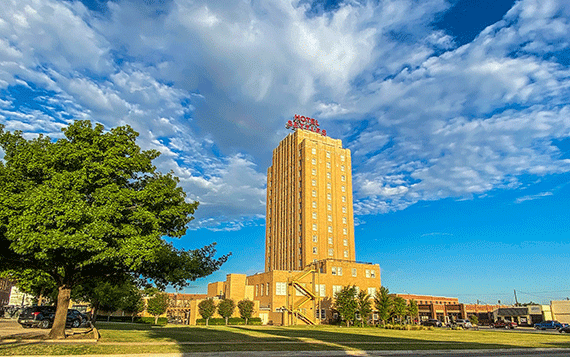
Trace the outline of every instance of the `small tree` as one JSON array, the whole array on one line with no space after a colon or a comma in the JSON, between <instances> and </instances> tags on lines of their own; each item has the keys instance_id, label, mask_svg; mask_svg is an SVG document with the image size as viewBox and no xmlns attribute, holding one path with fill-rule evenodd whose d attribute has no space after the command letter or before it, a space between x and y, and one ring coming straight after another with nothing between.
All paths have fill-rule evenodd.
<instances>
[{"instance_id":1,"label":"small tree","mask_svg":"<svg viewBox=\"0 0 570 357\"><path fill-rule=\"evenodd\" d=\"M354 323L355 317L358 310L358 304L356 298L356 288L353 284L353 286L347 286L343 287L340 291L335 294L335 301L334 305L340 316L340 317L346 321L347 327L350 326L350 322Z\"/></svg>"},{"instance_id":2,"label":"small tree","mask_svg":"<svg viewBox=\"0 0 570 357\"><path fill-rule=\"evenodd\" d=\"M213 299L211 298L207 298L209 299L202 300L198 305L198 311L202 318L206 320L206 325L207 327L209 323L209 319L213 316L216 311L216 305Z\"/></svg>"},{"instance_id":3,"label":"small tree","mask_svg":"<svg viewBox=\"0 0 570 357\"><path fill-rule=\"evenodd\" d=\"M478 325L479 321L477 316L476 315L473 315L469 316L469 318L470 322L474 325Z\"/></svg>"},{"instance_id":4,"label":"small tree","mask_svg":"<svg viewBox=\"0 0 570 357\"><path fill-rule=\"evenodd\" d=\"M393 307L393 300L389 293L389 289L385 287L381 287L376 293L374 299L376 310L378 311L379 317L383 324L387 322L391 315Z\"/></svg>"},{"instance_id":5,"label":"small tree","mask_svg":"<svg viewBox=\"0 0 570 357\"><path fill-rule=\"evenodd\" d=\"M360 291L357 297L357 311L359 314L361 318L361 323L362 325L367 324L367 321L368 317L372 311L372 305L370 299L370 295L368 294L364 291Z\"/></svg>"},{"instance_id":6,"label":"small tree","mask_svg":"<svg viewBox=\"0 0 570 357\"><path fill-rule=\"evenodd\" d=\"M245 320L246 326L248 323L248 319L253 315L254 309L254 302L248 299L245 299L238 302L238 307L240 315Z\"/></svg>"},{"instance_id":7,"label":"small tree","mask_svg":"<svg viewBox=\"0 0 570 357\"><path fill-rule=\"evenodd\" d=\"M398 297L394 298L393 303L393 314L397 317L398 317L400 325L402 322L402 317L406 314L407 306L406 302L404 298L398 296Z\"/></svg>"},{"instance_id":8,"label":"small tree","mask_svg":"<svg viewBox=\"0 0 570 357\"><path fill-rule=\"evenodd\" d=\"M123 297L121 304L121 309L126 312L131 314L131 321L133 322L136 315L144 310L145 305L140 291L136 288L126 291L127 294Z\"/></svg>"},{"instance_id":9,"label":"small tree","mask_svg":"<svg viewBox=\"0 0 570 357\"><path fill-rule=\"evenodd\" d=\"M419 308L417 303L414 299L410 299L409 303L407 307L407 312L413 322L418 316L419 312Z\"/></svg>"},{"instance_id":10,"label":"small tree","mask_svg":"<svg viewBox=\"0 0 570 357\"><path fill-rule=\"evenodd\" d=\"M228 319L233 315L235 308L235 303L233 300L229 299L223 299L218 305L218 314L221 316L225 319L225 323L227 326L228 322Z\"/></svg>"},{"instance_id":11,"label":"small tree","mask_svg":"<svg viewBox=\"0 0 570 357\"><path fill-rule=\"evenodd\" d=\"M149 299L148 298L147 305L147 312L155 317L155 324L158 324L158 317L163 314L167 311L169 297L166 293L157 293Z\"/></svg>"}]
</instances>

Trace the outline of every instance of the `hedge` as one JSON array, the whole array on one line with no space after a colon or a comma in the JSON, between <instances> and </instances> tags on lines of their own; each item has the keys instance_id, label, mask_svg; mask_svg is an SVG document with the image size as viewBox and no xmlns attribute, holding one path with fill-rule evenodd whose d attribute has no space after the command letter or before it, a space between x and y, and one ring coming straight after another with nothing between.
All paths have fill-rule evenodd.
<instances>
[{"instance_id":1,"label":"hedge","mask_svg":"<svg viewBox=\"0 0 570 357\"><path fill-rule=\"evenodd\" d=\"M239 318L234 318L229 318L228 321L228 325L245 325L245 319ZM211 325L225 325L225 319L223 318L210 318L208 324ZM248 325L260 325L262 324L261 319L262 318L249 318L248 321ZM197 319L196 324L199 325L206 325L206 320L204 319Z\"/></svg>"},{"instance_id":2,"label":"hedge","mask_svg":"<svg viewBox=\"0 0 570 357\"><path fill-rule=\"evenodd\" d=\"M156 318L152 317L135 317L133 321L131 316L111 316L109 320L111 322L129 322L150 324L154 324ZM168 320L166 317L158 317L158 325L166 325ZM107 322L108 316L104 315L97 315L97 321Z\"/></svg>"}]
</instances>

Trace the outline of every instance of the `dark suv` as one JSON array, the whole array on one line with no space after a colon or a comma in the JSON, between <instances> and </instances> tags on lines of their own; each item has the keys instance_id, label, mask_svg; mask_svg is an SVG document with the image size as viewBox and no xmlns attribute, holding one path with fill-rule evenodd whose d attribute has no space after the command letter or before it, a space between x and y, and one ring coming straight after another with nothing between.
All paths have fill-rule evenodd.
<instances>
[{"instance_id":1,"label":"dark suv","mask_svg":"<svg viewBox=\"0 0 570 357\"><path fill-rule=\"evenodd\" d=\"M55 314L56 308L53 306L31 306L23 309L19 316L18 321L24 328L29 327L34 327L49 328L53 320Z\"/></svg>"},{"instance_id":2,"label":"dark suv","mask_svg":"<svg viewBox=\"0 0 570 357\"><path fill-rule=\"evenodd\" d=\"M39 327L45 329L49 328L52 326L55 316L56 308L53 306L33 306L24 309L19 316L18 322L24 327ZM87 320L85 315L74 309L68 309L66 321L66 327L71 327L75 328L80 326L83 322Z\"/></svg>"}]
</instances>

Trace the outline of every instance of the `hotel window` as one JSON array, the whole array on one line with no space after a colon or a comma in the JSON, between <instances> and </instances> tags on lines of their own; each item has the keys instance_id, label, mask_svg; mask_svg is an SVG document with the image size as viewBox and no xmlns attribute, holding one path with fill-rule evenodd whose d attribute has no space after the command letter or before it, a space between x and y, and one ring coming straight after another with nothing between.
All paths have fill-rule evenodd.
<instances>
[{"instance_id":1,"label":"hotel window","mask_svg":"<svg viewBox=\"0 0 570 357\"><path fill-rule=\"evenodd\" d=\"M327 193L327 199L330 200L331 200L331 194L329 193Z\"/></svg>"},{"instance_id":2,"label":"hotel window","mask_svg":"<svg viewBox=\"0 0 570 357\"><path fill-rule=\"evenodd\" d=\"M317 202L316 201L312 201L312 208L317 208Z\"/></svg>"},{"instance_id":3,"label":"hotel window","mask_svg":"<svg viewBox=\"0 0 570 357\"><path fill-rule=\"evenodd\" d=\"M313 165L316 165L316 160L314 157L311 161Z\"/></svg>"},{"instance_id":4,"label":"hotel window","mask_svg":"<svg viewBox=\"0 0 570 357\"><path fill-rule=\"evenodd\" d=\"M346 235L347 235L347 228L343 228L343 234Z\"/></svg>"},{"instance_id":5,"label":"hotel window","mask_svg":"<svg viewBox=\"0 0 570 357\"><path fill-rule=\"evenodd\" d=\"M327 210L332 210L332 208L331 204L327 204Z\"/></svg>"},{"instance_id":6,"label":"hotel window","mask_svg":"<svg viewBox=\"0 0 570 357\"><path fill-rule=\"evenodd\" d=\"M326 285L324 284L316 284L316 287L319 293L319 296L324 297L326 296Z\"/></svg>"},{"instance_id":7,"label":"hotel window","mask_svg":"<svg viewBox=\"0 0 570 357\"><path fill-rule=\"evenodd\" d=\"M348 251L346 250L344 250L344 257L347 258L348 258Z\"/></svg>"},{"instance_id":8,"label":"hotel window","mask_svg":"<svg viewBox=\"0 0 570 357\"><path fill-rule=\"evenodd\" d=\"M276 295L286 295L287 283L285 282L276 282L275 296Z\"/></svg>"},{"instance_id":9,"label":"hotel window","mask_svg":"<svg viewBox=\"0 0 570 357\"><path fill-rule=\"evenodd\" d=\"M327 168L331 168L331 163L329 162L327 162L326 165Z\"/></svg>"},{"instance_id":10,"label":"hotel window","mask_svg":"<svg viewBox=\"0 0 570 357\"><path fill-rule=\"evenodd\" d=\"M326 157L329 158L330 158L330 153L328 150L326 153Z\"/></svg>"},{"instance_id":11,"label":"hotel window","mask_svg":"<svg viewBox=\"0 0 570 357\"><path fill-rule=\"evenodd\" d=\"M375 278L376 277L375 272L375 270L371 270L370 272L370 276L371 278Z\"/></svg>"},{"instance_id":12,"label":"hotel window","mask_svg":"<svg viewBox=\"0 0 570 357\"><path fill-rule=\"evenodd\" d=\"M311 150L312 154L316 154L316 148L312 148Z\"/></svg>"},{"instance_id":13,"label":"hotel window","mask_svg":"<svg viewBox=\"0 0 570 357\"><path fill-rule=\"evenodd\" d=\"M342 175L341 177L341 181L343 181L343 183L346 179L345 175Z\"/></svg>"},{"instance_id":14,"label":"hotel window","mask_svg":"<svg viewBox=\"0 0 570 357\"><path fill-rule=\"evenodd\" d=\"M312 181L312 186L316 186L316 181L314 178Z\"/></svg>"},{"instance_id":15,"label":"hotel window","mask_svg":"<svg viewBox=\"0 0 570 357\"><path fill-rule=\"evenodd\" d=\"M335 267L331 267L331 275L337 275L337 268Z\"/></svg>"},{"instance_id":16,"label":"hotel window","mask_svg":"<svg viewBox=\"0 0 570 357\"><path fill-rule=\"evenodd\" d=\"M341 171L345 171L345 166L343 165L341 165Z\"/></svg>"},{"instance_id":17,"label":"hotel window","mask_svg":"<svg viewBox=\"0 0 570 357\"><path fill-rule=\"evenodd\" d=\"M317 174L317 170L316 169L312 169L312 175L316 175Z\"/></svg>"},{"instance_id":18,"label":"hotel window","mask_svg":"<svg viewBox=\"0 0 570 357\"><path fill-rule=\"evenodd\" d=\"M348 240L347 239L343 239L343 244L344 246L348 246Z\"/></svg>"},{"instance_id":19,"label":"hotel window","mask_svg":"<svg viewBox=\"0 0 570 357\"><path fill-rule=\"evenodd\" d=\"M313 254L317 254L317 247L314 247L312 248Z\"/></svg>"},{"instance_id":20,"label":"hotel window","mask_svg":"<svg viewBox=\"0 0 570 357\"><path fill-rule=\"evenodd\" d=\"M317 242L318 240L317 235L313 235L312 238L313 242Z\"/></svg>"},{"instance_id":21,"label":"hotel window","mask_svg":"<svg viewBox=\"0 0 570 357\"><path fill-rule=\"evenodd\" d=\"M342 208L342 212L345 213L346 213L346 206L343 206Z\"/></svg>"},{"instance_id":22,"label":"hotel window","mask_svg":"<svg viewBox=\"0 0 570 357\"><path fill-rule=\"evenodd\" d=\"M333 229L332 231L332 226L328 226L328 232L331 233L332 233Z\"/></svg>"},{"instance_id":23,"label":"hotel window","mask_svg":"<svg viewBox=\"0 0 570 357\"><path fill-rule=\"evenodd\" d=\"M316 212L312 212L312 217L313 219L317 219L317 213Z\"/></svg>"},{"instance_id":24,"label":"hotel window","mask_svg":"<svg viewBox=\"0 0 570 357\"><path fill-rule=\"evenodd\" d=\"M255 295L258 296L259 294L259 286L260 285L256 284L256 291ZM221 293L220 295L222 295Z\"/></svg>"},{"instance_id":25,"label":"hotel window","mask_svg":"<svg viewBox=\"0 0 570 357\"><path fill-rule=\"evenodd\" d=\"M341 186L341 191L344 192L345 192L345 186Z\"/></svg>"},{"instance_id":26,"label":"hotel window","mask_svg":"<svg viewBox=\"0 0 570 357\"><path fill-rule=\"evenodd\" d=\"M345 156L343 155L340 156L341 161L345 161Z\"/></svg>"},{"instance_id":27,"label":"hotel window","mask_svg":"<svg viewBox=\"0 0 570 357\"><path fill-rule=\"evenodd\" d=\"M342 267L338 267L337 270L338 275L341 276L342 276Z\"/></svg>"},{"instance_id":28,"label":"hotel window","mask_svg":"<svg viewBox=\"0 0 570 357\"><path fill-rule=\"evenodd\" d=\"M266 283L266 295L269 295L270 285L269 283Z\"/></svg>"},{"instance_id":29,"label":"hotel window","mask_svg":"<svg viewBox=\"0 0 570 357\"><path fill-rule=\"evenodd\" d=\"M344 225L345 223L346 225L347 221L346 217L342 217L342 221Z\"/></svg>"},{"instance_id":30,"label":"hotel window","mask_svg":"<svg viewBox=\"0 0 570 357\"><path fill-rule=\"evenodd\" d=\"M327 189L331 189L331 183L329 182L327 182Z\"/></svg>"},{"instance_id":31,"label":"hotel window","mask_svg":"<svg viewBox=\"0 0 570 357\"><path fill-rule=\"evenodd\" d=\"M342 202L346 202L346 196L342 196L342 200L341 198Z\"/></svg>"},{"instance_id":32,"label":"hotel window","mask_svg":"<svg viewBox=\"0 0 570 357\"><path fill-rule=\"evenodd\" d=\"M327 172L327 175L326 175L328 179L331 179L331 172Z\"/></svg>"},{"instance_id":33,"label":"hotel window","mask_svg":"<svg viewBox=\"0 0 570 357\"><path fill-rule=\"evenodd\" d=\"M264 296L264 284L261 284L260 289L260 295L263 296Z\"/></svg>"},{"instance_id":34,"label":"hotel window","mask_svg":"<svg viewBox=\"0 0 570 357\"><path fill-rule=\"evenodd\" d=\"M327 219L328 219L329 222L332 222L332 215L328 215Z\"/></svg>"},{"instance_id":35,"label":"hotel window","mask_svg":"<svg viewBox=\"0 0 570 357\"><path fill-rule=\"evenodd\" d=\"M332 248L329 248L328 253L329 256L333 256L333 252L334 253Z\"/></svg>"},{"instance_id":36,"label":"hotel window","mask_svg":"<svg viewBox=\"0 0 570 357\"><path fill-rule=\"evenodd\" d=\"M317 190L312 190L312 196L315 197L317 196L316 191Z\"/></svg>"},{"instance_id":37,"label":"hotel window","mask_svg":"<svg viewBox=\"0 0 570 357\"><path fill-rule=\"evenodd\" d=\"M333 238L332 237L328 237L328 244L332 245L333 243Z\"/></svg>"},{"instance_id":38,"label":"hotel window","mask_svg":"<svg viewBox=\"0 0 570 357\"><path fill-rule=\"evenodd\" d=\"M313 224L312 227L312 228L315 232L317 229L317 224Z\"/></svg>"},{"instance_id":39,"label":"hotel window","mask_svg":"<svg viewBox=\"0 0 570 357\"><path fill-rule=\"evenodd\" d=\"M355 277L357 276L357 270L356 268L352 268L352 276Z\"/></svg>"},{"instance_id":40,"label":"hotel window","mask_svg":"<svg viewBox=\"0 0 570 357\"><path fill-rule=\"evenodd\" d=\"M372 296L370 297L375 297L376 293L376 288L372 287L370 287L366 290L368 290L368 295Z\"/></svg>"},{"instance_id":41,"label":"hotel window","mask_svg":"<svg viewBox=\"0 0 570 357\"><path fill-rule=\"evenodd\" d=\"M355 296L357 296L359 294L360 290L361 289L357 286L355 286Z\"/></svg>"},{"instance_id":42,"label":"hotel window","mask_svg":"<svg viewBox=\"0 0 570 357\"><path fill-rule=\"evenodd\" d=\"M366 278L370 278L371 277L370 270L365 270L365 274Z\"/></svg>"},{"instance_id":43,"label":"hotel window","mask_svg":"<svg viewBox=\"0 0 570 357\"><path fill-rule=\"evenodd\" d=\"M339 292L341 291L343 287L340 285L333 285L332 289L333 295L334 296Z\"/></svg>"}]
</instances>

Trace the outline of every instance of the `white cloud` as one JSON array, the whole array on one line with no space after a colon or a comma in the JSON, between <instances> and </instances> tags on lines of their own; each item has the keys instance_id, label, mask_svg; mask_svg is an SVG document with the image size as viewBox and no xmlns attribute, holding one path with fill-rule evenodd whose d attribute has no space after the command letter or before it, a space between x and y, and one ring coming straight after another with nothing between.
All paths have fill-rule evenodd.
<instances>
[{"instance_id":1,"label":"white cloud","mask_svg":"<svg viewBox=\"0 0 570 357\"><path fill-rule=\"evenodd\" d=\"M533 195L529 195L520 197L515 200L516 203L522 203L522 202L534 200L543 198L548 196L552 196L554 194L551 192L544 192L537 194Z\"/></svg>"},{"instance_id":2,"label":"white cloud","mask_svg":"<svg viewBox=\"0 0 570 357\"><path fill-rule=\"evenodd\" d=\"M376 2L343 2L336 11L311 13L305 2L289 1L226 2L175 0L164 5L121 0L107 3L106 14L95 14L77 1L7 0L0 15L0 90L25 85L35 96L25 108L17 108L18 97L0 98L0 120L10 130L21 128L30 134L42 132L58 137L61 127L72 118L95 120L111 127L128 123L140 133L140 146L163 151L156 165L163 171L173 170L192 199L201 201L195 226L216 229L240 229L248 218L256 222L264 216L265 174L273 147L285 136L284 120L295 113L316 116L331 136L346 136L344 144L352 149L356 212L372 214L402 209L419 201L453 197L460 199L486 195L490 190L522 187L521 175L543 176L570 171L570 164L550 141L570 137L570 70L556 61L556 51L568 50L570 8L564 1L518 1L504 19L486 28L473 42L457 48L449 34L432 28L433 21L450 6L446 1L387 0Z\"/></svg>"}]
</instances>

